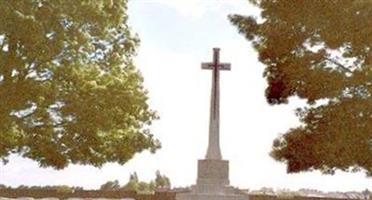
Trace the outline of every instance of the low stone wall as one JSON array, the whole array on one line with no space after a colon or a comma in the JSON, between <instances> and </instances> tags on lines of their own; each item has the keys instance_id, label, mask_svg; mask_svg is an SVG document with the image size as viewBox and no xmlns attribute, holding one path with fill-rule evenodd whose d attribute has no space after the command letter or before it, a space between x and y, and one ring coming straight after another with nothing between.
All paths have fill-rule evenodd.
<instances>
[{"instance_id":1,"label":"low stone wall","mask_svg":"<svg viewBox=\"0 0 372 200\"><path fill-rule=\"evenodd\" d=\"M294 196L282 197L278 196L264 195L249 195L249 200L348 200L350 199L340 198L330 198L312 197L308 197ZM354 199L352 200L356 200L358 199Z\"/></svg>"},{"instance_id":2,"label":"low stone wall","mask_svg":"<svg viewBox=\"0 0 372 200\"><path fill-rule=\"evenodd\" d=\"M87 190L81 191L81 190L70 192L63 192L55 190L26 189L0 189L0 197L13 198L28 197L36 199L48 198L69 199L77 199L75 198L84 199L103 199L101 198L110 199L118 199L131 198L137 200L175 200L175 193L169 192L157 192L154 194L137 194L136 192L120 191L109 191Z\"/></svg>"},{"instance_id":3,"label":"low stone wall","mask_svg":"<svg viewBox=\"0 0 372 200\"><path fill-rule=\"evenodd\" d=\"M122 199L129 198L137 200L176 200L176 192L157 192L154 194L137 194L136 192L120 191L109 191L87 190L81 190L70 192L63 192L55 190L26 189L0 189L0 200L12 200L16 199L18 200L22 199L25 200L42 199L47 200L68 199L72 200L85 199L93 200L91 199ZM351 200L344 198L331 198L309 197L303 197L297 196L285 197L265 195L249 195L249 200Z\"/></svg>"}]
</instances>

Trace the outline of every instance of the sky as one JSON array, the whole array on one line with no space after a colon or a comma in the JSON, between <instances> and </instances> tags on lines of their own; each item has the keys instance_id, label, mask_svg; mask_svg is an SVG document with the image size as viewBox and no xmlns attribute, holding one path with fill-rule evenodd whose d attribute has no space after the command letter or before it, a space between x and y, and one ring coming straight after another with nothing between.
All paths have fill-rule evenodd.
<instances>
[{"instance_id":1,"label":"sky","mask_svg":"<svg viewBox=\"0 0 372 200\"><path fill-rule=\"evenodd\" d=\"M230 162L230 184L243 189L255 190L264 187L271 187L275 189L286 188L293 190L309 188L325 191L361 191L372 186L371 178L366 178L364 173L348 173L337 171L335 175L323 175L318 172L306 172L295 174L287 174L285 164L274 161L269 155L273 140L280 134L301 124L294 113L295 108L305 105L304 101L292 97L289 104L274 106L267 104L264 95L266 81L262 76L264 67L257 59L257 54L246 39L237 33L236 28L232 26L227 18L228 14L259 15L259 9L252 7L246 0L129 0L129 22L133 30L142 40L134 61L144 77L144 84L149 92L149 103L152 109L156 110L160 117L151 127L152 134L162 142L162 148L153 154L146 151L135 155L133 159L123 166L113 163L106 164L101 168L95 168L91 166L73 165L58 171L51 168L40 168L36 162L16 156L11 156L10 161L7 165L0 165L0 183L15 187L21 185L67 185L95 189L107 181L118 180L122 185L126 183L130 173L137 172L140 180L148 181L154 178L156 169L168 176L175 187L185 187L196 183L197 160L204 158L207 146L211 76L211 71L201 70L200 63L212 61L212 48L217 47L221 49L221 61L231 63L232 71L221 71L221 126L220 130L222 157Z\"/></svg>"}]
</instances>

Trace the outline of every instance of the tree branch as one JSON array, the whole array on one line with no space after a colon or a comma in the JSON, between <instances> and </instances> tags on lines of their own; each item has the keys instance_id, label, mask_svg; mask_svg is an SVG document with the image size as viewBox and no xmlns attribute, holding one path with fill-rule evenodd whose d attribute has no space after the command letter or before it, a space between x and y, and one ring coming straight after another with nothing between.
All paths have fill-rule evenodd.
<instances>
[{"instance_id":1,"label":"tree branch","mask_svg":"<svg viewBox=\"0 0 372 200\"><path fill-rule=\"evenodd\" d=\"M341 68L345 71L351 73L352 73L352 71L340 63L334 60L327 57L324 57L325 60L332 62L332 63L337 65L337 66Z\"/></svg>"}]
</instances>

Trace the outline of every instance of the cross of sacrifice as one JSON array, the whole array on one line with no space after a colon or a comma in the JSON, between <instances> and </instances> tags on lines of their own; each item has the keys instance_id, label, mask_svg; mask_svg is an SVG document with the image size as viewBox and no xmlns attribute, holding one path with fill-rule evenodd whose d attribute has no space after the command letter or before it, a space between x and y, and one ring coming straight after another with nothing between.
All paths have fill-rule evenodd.
<instances>
[{"instance_id":1,"label":"cross of sacrifice","mask_svg":"<svg viewBox=\"0 0 372 200\"><path fill-rule=\"evenodd\" d=\"M220 70L231 70L231 63L220 63L219 55L220 49L218 48L213 48L213 62L205 63L201 64L202 69L208 69L213 70L212 77L212 84L211 99L210 112L209 135L209 141L207 153L206 158L209 159L220 159L222 158L220 150L219 139L219 122L220 124L219 115L219 107L220 99L219 95L220 91L219 86L219 74Z\"/></svg>"}]
</instances>

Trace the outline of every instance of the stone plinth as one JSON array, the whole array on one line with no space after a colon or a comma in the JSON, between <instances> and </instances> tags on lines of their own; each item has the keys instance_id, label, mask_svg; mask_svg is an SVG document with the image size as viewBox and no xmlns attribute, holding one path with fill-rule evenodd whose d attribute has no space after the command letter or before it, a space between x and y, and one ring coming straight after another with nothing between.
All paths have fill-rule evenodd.
<instances>
[{"instance_id":1,"label":"stone plinth","mask_svg":"<svg viewBox=\"0 0 372 200\"><path fill-rule=\"evenodd\" d=\"M243 195L239 190L229 186L229 162L226 160L216 160L207 159L203 160L198 160L198 169L197 184L192 186L190 192L183 193L179 193L175 196L177 200L249 200L248 195Z\"/></svg>"},{"instance_id":2,"label":"stone plinth","mask_svg":"<svg viewBox=\"0 0 372 200\"><path fill-rule=\"evenodd\" d=\"M229 185L229 169L228 164L229 164L227 160L211 160L207 159L205 160L198 160L198 172L197 185L209 184L213 184L222 186Z\"/></svg>"}]
</instances>

